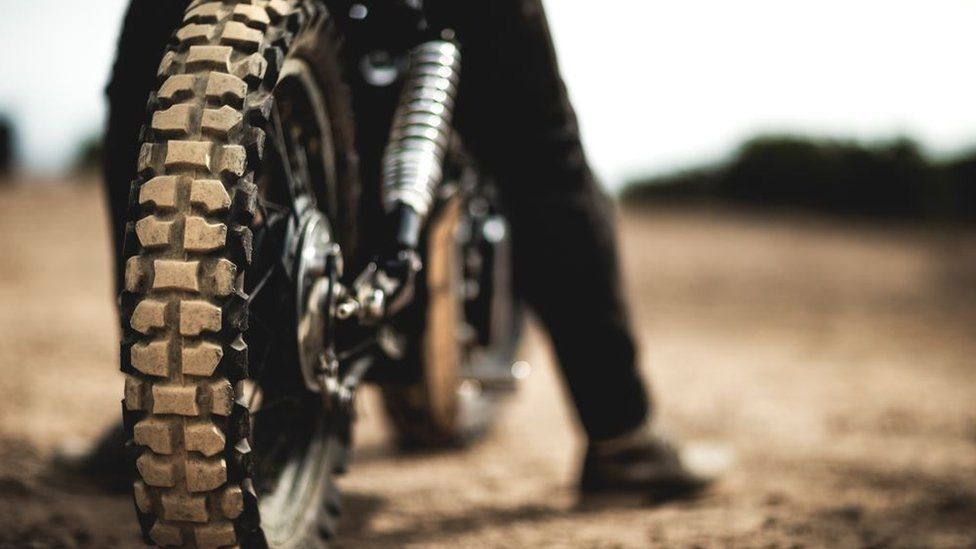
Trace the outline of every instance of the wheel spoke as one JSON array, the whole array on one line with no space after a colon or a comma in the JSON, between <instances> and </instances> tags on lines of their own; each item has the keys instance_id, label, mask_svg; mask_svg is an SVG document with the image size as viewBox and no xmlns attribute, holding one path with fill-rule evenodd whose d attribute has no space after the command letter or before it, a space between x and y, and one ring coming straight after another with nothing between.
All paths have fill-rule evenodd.
<instances>
[{"instance_id":1,"label":"wheel spoke","mask_svg":"<svg viewBox=\"0 0 976 549\"><path fill-rule=\"evenodd\" d=\"M294 172L291 163L291 156L289 148L286 143L280 113L276 103L272 108L272 114L271 118L274 126L272 133L272 142L277 152L278 158L287 181L285 186L292 204L296 205L295 189L297 186Z\"/></svg>"},{"instance_id":2,"label":"wheel spoke","mask_svg":"<svg viewBox=\"0 0 976 549\"><path fill-rule=\"evenodd\" d=\"M263 196L259 196L257 202L257 206L264 219L269 219L272 214L277 215L282 215L287 216L291 215L292 211L289 207L274 202Z\"/></svg>"},{"instance_id":3,"label":"wheel spoke","mask_svg":"<svg viewBox=\"0 0 976 549\"><path fill-rule=\"evenodd\" d=\"M275 272L281 266L280 262L274 262L267 270L251 290L247 298L247 304L250 305L260 293L270 279L271 279Z\"/></svg>"}]
</instances>

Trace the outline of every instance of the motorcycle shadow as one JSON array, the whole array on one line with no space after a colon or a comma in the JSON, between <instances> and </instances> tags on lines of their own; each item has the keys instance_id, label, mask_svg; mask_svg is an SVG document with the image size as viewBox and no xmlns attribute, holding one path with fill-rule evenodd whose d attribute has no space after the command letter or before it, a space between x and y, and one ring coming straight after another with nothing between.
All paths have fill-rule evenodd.
<instances>
[{"instance_id":1,"label":"motorcycle shadow","mask_svg":"<svg viewBox=\"0 0 976 549\"><path fill-rule=\"evenodd\" d=\"M345 495L344 510L338 536L334 543L338 547L382 546L399 547L409 545L423 545L487 530L503 530L525 524L540 523L555 519L564 519L605 512L625 508L653 508L664 503L641 496L615 497L581 497L572 507L563 507L540 504L528 504L511 507L495 507L473 506L459 514L420 520L402 527L380 531L372 526L373 518L390 503L384 498L373 494L352 492Z\"/></svg>"}]
</instances>

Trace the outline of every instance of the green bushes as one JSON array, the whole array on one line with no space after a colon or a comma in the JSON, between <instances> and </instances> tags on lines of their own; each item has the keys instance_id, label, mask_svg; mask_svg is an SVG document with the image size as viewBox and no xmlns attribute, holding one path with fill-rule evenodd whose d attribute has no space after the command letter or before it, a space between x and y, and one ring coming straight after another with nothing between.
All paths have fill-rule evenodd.
<instances>
[{"instance_id":1,"label":"green bushes","mask_svg":"<svg viewBox=\"0 0 976 549\"><path fill-rule=\"evenodd\" d=\"M715 201L752 205L799 208L846 215L947 220L966 219L976 221L976 154L948 162L934 162L927 159L914 142L904 139L876 145L865 145L848 142L813 140L790 136L764 136L745 142L729 162L718 166L700 168L667 176L634 181L627 184L621 196L626 203L635 204L680 200Z\"/></svg>"},{"instance_id":2,"label":"green bushes","mask_svg":"<svg viewBox=\"0 0 976 549\"><path fill-rule=\"evenodd\" d=\"M0 175L5 175L11 172L14 166L15 138L12 122L4 116L0 115Z\"/></svg>"}]
</instances>

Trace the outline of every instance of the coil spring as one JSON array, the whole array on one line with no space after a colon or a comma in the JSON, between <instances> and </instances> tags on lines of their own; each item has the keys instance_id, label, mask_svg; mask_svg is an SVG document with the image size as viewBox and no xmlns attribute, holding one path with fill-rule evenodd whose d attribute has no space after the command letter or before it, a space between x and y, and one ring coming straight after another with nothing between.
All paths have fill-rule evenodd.
<instances>
[{"instance_id":1,"label":"coil spring","mask_svg":"<svg viewBox=\"0 0 976 549\"><path fill-rule=\"evenodd\" d=\"M435 191L443 176L443 160L451 135L451 123L460 70L460 51L455 43L437 40L424 43L411 50L407 74L401 93L383 160L383 206L390 212L402 203L409 206L422 216L426 216L432 205Z\"/></svg>"}]
</instances>

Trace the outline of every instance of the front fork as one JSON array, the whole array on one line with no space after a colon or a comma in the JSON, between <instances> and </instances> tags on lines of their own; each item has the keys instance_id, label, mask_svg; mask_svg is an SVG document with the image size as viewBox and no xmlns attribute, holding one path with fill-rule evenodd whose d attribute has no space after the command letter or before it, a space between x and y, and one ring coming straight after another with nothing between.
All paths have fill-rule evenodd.
<instances>
[{"instance_id":1,"label":"front fork","mask_svg":"<svg viewBox=\"0 0 976 549\"><path fill-rule=\"evenodd\" d=\"M336 321L357 321L363 325L378 325L407 306L413 298L415 279L422 266L418 250L421 235L443 177L444 160L451 137L452 121L460 70L460 50L452 40L434 40L419 44L410 50L407 69L382 162L382 205L396 230L387 249L381 251L348 288L339 282L342 262L338 246L333 246L317 260L322 268L316 283L320 287L307 297L316 303L305 303L306 310L316 308L322 316L316 327L323 330L324 349L318 360L302 362L307 384L321 392L327 407L339 406L348 410L356 388L372 362L365 357L341 357L335 353L334 330ZM344 358L352 363L340 380L339 364Z\"/></svg>"}]
</instances>

